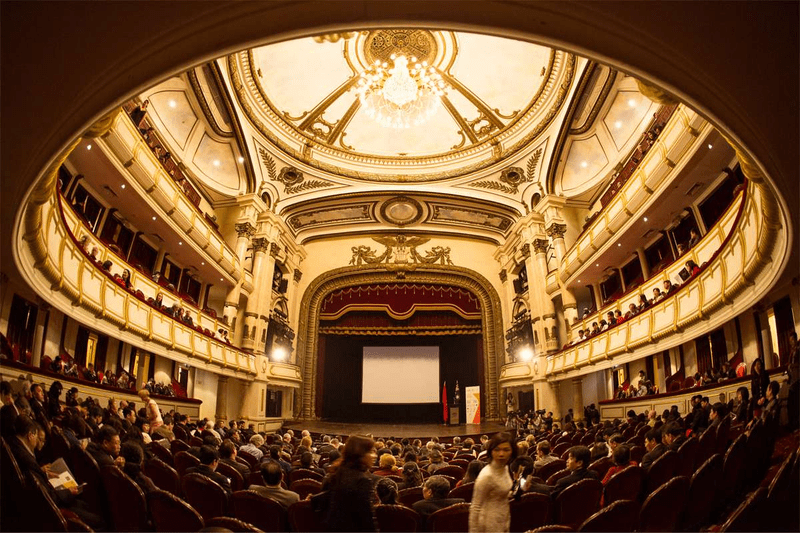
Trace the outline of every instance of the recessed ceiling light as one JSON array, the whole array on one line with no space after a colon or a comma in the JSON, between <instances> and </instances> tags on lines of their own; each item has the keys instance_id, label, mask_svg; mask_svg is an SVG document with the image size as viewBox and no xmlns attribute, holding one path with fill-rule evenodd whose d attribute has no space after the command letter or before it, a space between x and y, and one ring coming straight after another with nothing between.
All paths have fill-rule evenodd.
<instances>
[{"instance_id":1,"label":"recessed ceiling light","mask_svg":"<svg viewBox=\"0 0 800 533\"><path fill-rule=\"evenodd\" d=\"M622 122L620 121L616 121L614 125L616 126L614 127L618 129L622 127Z\"/></svg>"},{"instance_id":2,"label":"recessed ceiling light","mask_svg":"<svg viewBox=\"0 0 800 533\"><path fill-rule=\"evenodd\" d=\"M633 99L629 99L628 104L631 107L635 107L636 105L636 101Z\"/></svg>"},{"instance_id":3,"label":"recessed ceiling light","mask_svg":"<svg viewBox=\"0 0 800 533\"><path fill-rule=\"evenodd\" d=\"M585 161L584 161L582 162L581 163L581 167L586 168L588 165L589 164Z\"/></svg>"},{"instance_id":4,"label":"recessed ceiling light","mask_svg":"<svg viewBox=\"0 0 800 533\"><path fill-rule=\"evenodd\" d=\"M86 147L87 150L91 150L92 149L92 145L90 144L89 143Z\"/></svg>"},{"instance_id":5,"label":"recessed ceiling light","mask_svg":"<svg viewBox=\"0 0 800 533\"><path fill-rule=\"evenodd\" d=\"M182 241L179 241L178 245L182 245Z\"/></svg>"},{"instance_id":6,"label":"recessed ceiling light","mask_svg":"<svg viewBox=\"0 0 800 533\"><path fill-rule=\"evenodd\" d=\"M213 163L213 165L218 167L219 165L220 167L220 161L218 160L214 160Z\"/></svg>"},{"instance_id":7,"label":"recessed ceiling light","mask_svg":"<svg viewBox=\"0 0 800 533\"><path fill-rule=\"evenodd\" d=\"M577 283L580 283L581 281L582 280L577 280Z\"/></svg>"},{"instance_id":8,"label":"recessed ceiling light","mask_svg":"<svg viewBox=\"0 0 800 533\"><path fill-rule=\"evenodd\" d=\"M220 278L220 281L224 281L224 279L222 278Z\"/></svg>"},{"instance_id":9,"label":"recessed ceiling light","mask_svg":"<svg viewBox=\"0 0 800 533\"><path fill-rule=\"evenodd\" d=\"M121 184L121 188L124 189L126 188L126 185L125 184Z\"/></svg>"},{"instance_id":10,"label":"recessed ceiling light","mask_svg":"<svg viewBox=\"0 0 800 533\"><path fill-rule=\"evenodd\" d=\"M618 243L617 246L620 247L621 247L621 243Z\"/></svg>"},{"instance_id":11,"label":"recessed ceiling light","mask_svg":"<svg viewBox=\"0 0 800 533\"><path fill-rule=\"evenodd\" d=\"M643 221L646 222L648 222L648 218L647 217L643 217Z\"/></svg>"},{"instance_id":12,"label":"recessed ceiling light","mask_svg":"<svg viewBox=\"0 0 800 533\"><path fill-rule=\"evenodd\" d=\"M204 266L205 264L205 262L201 262L201 266Z\"/></svg>"},{"instance_id":13,"label":"recessed ceiling light","mask_svg":"<svg viewBox=\"0 0 800 533\"><path fill-rule=\"evenodd\" d=\"M177 106L175 100L170 100L168 104L169 104L169 107L174 108Z\"/></svg>"},{"instance_id":14,"label":"recessed ceiling light","mask_svg":"<svg viewBox=\"0 0 800 533\"><path fill-rule=\"evenodd\" d=\"M243 158L245 157L239 156L238 158L238 162L241 163L243 163L245 159Z\"/></svg>"},{"instance_id":15,"label":"recessed ceiling light","mask_svg":"<svg viewBox=\"0 0 800 533\"><path fill-rule=\"evenodd\" d=\"M599 267L599 263L598 264L597 262L596 267Z\"/></svg>"},{"instance_id":16,"label":"recessed ceiling light","mask_svg":"<svg viewBox=\"0 0 800 533\"><path fill-rule=\"evenodd\" d=\"M156 221L157 219L156 215L155 217L154 215L152 218L153 221Z\"/></svg>"},{"instance_id":17,"label":"recessed ceiling light","mask_svg":"<svg viewBox=\"0 0 800 533\"><path fill-rule=\"evenodd\" d=\"M712 144L708 144L708 149L712 149L713 147L713 145Z\"/></svg>"}]
</instances>

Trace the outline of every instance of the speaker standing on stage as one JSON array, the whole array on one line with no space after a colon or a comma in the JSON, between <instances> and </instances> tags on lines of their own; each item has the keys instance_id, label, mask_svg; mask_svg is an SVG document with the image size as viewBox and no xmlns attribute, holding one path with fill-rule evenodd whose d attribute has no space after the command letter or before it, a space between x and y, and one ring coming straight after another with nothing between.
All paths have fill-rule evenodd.
<instances>
[{"instance_id":1,"label":"speaker standing on stage","mask_svg":"<svg viewBox=\"0 0 800 533\"><path fill-rule=\"evenodd\" d=\"M509 433L503 432L494 435L488 444L487 453L492 458L488 466L482 469L475 483L469 515L469 529L470 533L487 532L508 532L510 528L510 507L509 500L513 482L507 465L516 458L517 454L516 444Z\"/></svg>"}]
</instances>

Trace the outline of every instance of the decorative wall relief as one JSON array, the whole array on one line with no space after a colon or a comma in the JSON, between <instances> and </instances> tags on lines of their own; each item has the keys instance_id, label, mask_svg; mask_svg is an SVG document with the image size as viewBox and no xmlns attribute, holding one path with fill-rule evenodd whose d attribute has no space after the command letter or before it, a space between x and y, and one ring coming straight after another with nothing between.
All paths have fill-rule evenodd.
<instances>
[{"instance_id":1,"label":"decorative wall relief","mask_svg":"<svg viewBox=\"0 0 800 533\"><path fill-rule=\"evenodd\" d=\"M435 246L424 252L424 256L417 251L417 247L428 242L429 238L413 236L398 235L392 236L372 237L373 240L385 246L383 254L377 255L377 251L368 246L361 245L350 248L353 254L349 264L359 266L363 264L375 264L382 263L398 265L419 264L433 264L452 265L449 247Z\"/></svg>"},{"instance_id":2,"label":"decorative wall relief","mask_svg":"<svg viewBox=\"0 0 800 533\"><path fill-rule=\"evenodd\" d=\"M289 194L295 194L307 190L334 186L334 184L330 182L322 180L306 180L302 171L294 167L290 166L282 168L280 173L276 173L276 165L274 159L263 147L259 147L259 154L268 174L270 181L277 181L284 184L284 193Z\"/></svg>"},{"instance_id":3,"label":"decorative wall relief","mask_svg":"<svg viewBox=\"0 0 800 533\"><path fill-rule=\"evenodd\" d=\"M518 194L520 185L529 182L534 182L536 179L536 170L542 154L543 149L539 147L528 161L527 166L527 171L519 167L509 167L502 171L499 181L489 180L482 180L468 184L473 187L483 188L509 194Z\"/></svg>"}]
</instances>

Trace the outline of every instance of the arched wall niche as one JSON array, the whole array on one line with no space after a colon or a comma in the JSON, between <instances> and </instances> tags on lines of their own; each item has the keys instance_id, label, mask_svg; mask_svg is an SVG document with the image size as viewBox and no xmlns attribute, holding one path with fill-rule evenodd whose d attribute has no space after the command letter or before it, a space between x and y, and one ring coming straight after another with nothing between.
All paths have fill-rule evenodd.
<instances>
[{"instance_id":1,"label":"arched wall niche","mask_svg":"<svg viewBox=\"0 0 800 533\"><path fill-rule=\"evenodd\" d=\"M482 275L467 268L444 265L425 265L415 264L399 269L397 265L369 265L345 267L329 271L314 279L303 295L299 320L297 349L298 363L302 370L302 405L300 415L302 419L311 419L315 417L317 381L317 363L319 332L319 316L322 302L330 293L343 288L373 283L411 282L448 284L466 289L473 293L481 301L482 351L484 374L482 389L486 420L496 420L500 417L499 388L499 371L504 349L502 311L498 294L487 279Z\"/></svg>"}]
</instances>

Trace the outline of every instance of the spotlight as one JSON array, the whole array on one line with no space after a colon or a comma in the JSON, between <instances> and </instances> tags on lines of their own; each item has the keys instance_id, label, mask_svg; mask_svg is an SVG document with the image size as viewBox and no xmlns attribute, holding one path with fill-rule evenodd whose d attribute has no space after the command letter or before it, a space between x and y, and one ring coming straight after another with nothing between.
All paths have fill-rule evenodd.
<instances>
[{"instance_id":1,"label":"spotlight","mask_svg":"<svg viewBox=\"0 0 800 533\"><path fill-rule=\"evenodd\" d=\"M284 347L277 346L279 347L274 348L272 352L272 359L277 361L281 361L285 359L287 356L287 352Z\"/></svg>"},{"instance_id":2,"label":"spotlight","mask_svg":"<svg viewBox=\"0 0 800 533\"><path fill-rule=\"evenodd\" d=\"M533 356L533 352L531 348L530 347L526 347L521 349L518 353L519 357L522 361L527 361L525 362L532 360Z\"/></svg>"}]
</instances>

